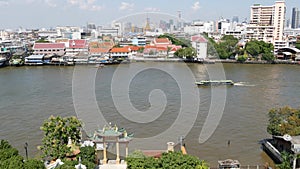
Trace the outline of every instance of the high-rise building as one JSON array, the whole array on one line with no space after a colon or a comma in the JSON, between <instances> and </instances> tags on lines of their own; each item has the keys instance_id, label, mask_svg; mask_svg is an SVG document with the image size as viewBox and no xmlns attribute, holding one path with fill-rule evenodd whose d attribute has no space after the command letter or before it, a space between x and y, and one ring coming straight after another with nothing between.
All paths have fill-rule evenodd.
<instances>
[{"instance_id":1,"label":"high-rise building","mask_svg":"<svg viewBox=\"0 0 300 169\"><path fill-rule=\"evenodd\" d=\"M250 33L247 36L248 39L252 39L263 40L267 42L273 43L275 47L281 47L285 46L283 33L284 33L285 22L286 8L285 1L276 1L274 5L268 6L263 6L259 4L255 4L251 7L250 26L247 28ZM280 46L277 45L279 44Z\"/></svg>"},{"instance_id":2,"label":"high-rise building","mask_svg":"<svg viewBox=\"0 0 300 169\"><path fill-rule=\"evenodd\" d=\"M300 27L300 12L298 8L293 8L292 11L292 15L291 28L295 29Z\"/></svg>"},{"instance_id":3,"label":"high-rise building","mask_svg":"<svg viewBox=\"0 0 300 169\"><path fill-rule=\"evenodd\" d=\"M238 23L239 21L239 17L237 16L235 16L232 18L232 22L234 22Z\"/></svg>"}]
</instances>

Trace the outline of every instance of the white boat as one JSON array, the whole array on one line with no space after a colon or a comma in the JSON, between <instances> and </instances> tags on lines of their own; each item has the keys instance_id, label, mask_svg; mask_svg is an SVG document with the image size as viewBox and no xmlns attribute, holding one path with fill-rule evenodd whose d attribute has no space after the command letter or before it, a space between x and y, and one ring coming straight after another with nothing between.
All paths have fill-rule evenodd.
<instances>
[{"instance_id":1,"label":"white boat","mask_svg":"<svg viewBox=\"0 0 300 169\"><path fill-rule=\"evenodd\" d=\"M4 57L0 57L0 67L5 66L5 65L7 61L8 60Z\"/></svg>"},{"instance_id":2,"label":"white boat","mask_svg":"<svg viewBox=\"0 0 300 169\"><path fill-rule=\"evenodd\" d=\"M239 161L237 160L228 159L224 160L218 161L218 169L240 169L240 165L241 166Z\"/></svg>"}]
</instances>

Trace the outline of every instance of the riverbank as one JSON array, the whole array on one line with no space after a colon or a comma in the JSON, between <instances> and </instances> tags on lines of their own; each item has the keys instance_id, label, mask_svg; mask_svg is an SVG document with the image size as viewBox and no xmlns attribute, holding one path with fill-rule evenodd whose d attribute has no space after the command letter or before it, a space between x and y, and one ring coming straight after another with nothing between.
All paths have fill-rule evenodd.
<instances>
[{"instance_id":1,"label":"riverbank","mask_svg":"<svg viewBox=\"0 0 300 169\"><path fill-rule=\"evenodd\" d=\"M14 67L25 66L45 66L43 65L52 66L66 66L85 65L105 65L122 64L126 64L134 62L182 62L186 63L205 64L225 63L238 64L283 64L296 65L300 65L299 61L284 60L264 61L250 61L240 62L236 60L227 60L217 59L197 60L186 60L179 58L132 58L134 59L123 60L125 61L111 62L91 62L87 61L85 62L59 63L47 63L36 65L25 65L27 64L22 65L14 66L16 65L12 65L6 64L8 65L4 65L1 67L10 66Z\"/></svg>"},{"instance_id":2,"label":"riverbank","mask_svg":"<svg viewBox=\"0 0 300 169\"><path fill-rule=\"evenodd\" d=\"M206 64L223 63L227 63L246 64L291 64L295 65L300 64L300 62L296 61L284 60L264 61L250 61L240 62L236 60L230 60L216 59L198 60L186 60L178 58L167 58L169 59L163 58L133 58L135 59L131 59L130 62L182 62L191 63Z\"/></svg>"}]
</instances>

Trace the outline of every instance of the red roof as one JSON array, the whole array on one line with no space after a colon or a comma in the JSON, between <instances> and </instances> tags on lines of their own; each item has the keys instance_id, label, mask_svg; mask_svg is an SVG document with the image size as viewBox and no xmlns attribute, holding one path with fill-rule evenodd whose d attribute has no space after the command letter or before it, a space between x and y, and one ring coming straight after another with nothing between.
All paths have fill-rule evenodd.
<instances>
[{"instance_id":1,"label":"red roof","mask_svg":"<svg viewBox=\"0 0 300 169\"><path fill-rule=\"evenodd\" d=\"M149 49L153 48L156 48L156 46L150 45L146 45L145 48L146 49L151 48Z\"/></svg>"},{"instance_id":2,"label":"red roof","mask_svg":"<svg viewBox=\"0 0 300 169\"><path fill-rule=\"evenodd\" d=\"M155 40L154 40L156 44L159 43L168 43L169 45L170 42L168 38L155 38Z\"/></svg>"},{"instance_id":3,"label":"red roof","mask_svg":"<svg viewBox=\"0 0 300 169\"><path fill-rule=\"evenodd\" d=\"M77 39L79 40L69 40L69 48L87 48L87 44L86 40L82 39Z\"/></svg>"},{"instance_id":4,"label":"red roof","mask_svg":"<svg viewBox=\"0 0 300 169\"><path fill-rule=\"evenodd\" d=\"M64 49L65 47L64 43L35 43L33 49Z\"/></svg>"},{"instance_id":5,"label":"red roof","mask_svg":"<svg viewBox=\"0 0 300 169\"><path fill-rule=\"evenodd\" d=\"M191 39L191 41L195 42L206 43L208 42L204 37L200 35L195 35L197 36L192 36Z\"/></svg>"},{"instance_id":6,"label":"red roof","mask_svg":"<svg viewBox=\"0 0 300 169\"><path fill-rule=\"evenodd\" d=\"M131 51L127 48L112 48L110 52L113 53L128 53Z\"/></svg>"},{"instance_id":7,"label":"red roof","mask_svg":"<svg viewBox=\"0 0 300 169\"><path fill-rule=\"evenodd\" d=\"M114 46L114 43L112 42L105 42L101 43L101 46L109 47L110 48Z\"/></svg>"},{"instance_id":8,"label":"red roof","mask_svg":"<svg viewBox=\"0 0 300 169\"><path fill-rule=\"evenodd\" d=\"M159 51L167 51L169 49L166 47L157 47L155 48Z\"/></svg>"},{"instance_id":9,"label":"red roof","mask_svg":"<svg viewBox=\"0 0 300 169\"><path fill-rule=\"evenodd\" d=\"M137 46L124 46L124 48L127 48L131 50L132 51L138 51L140 48Z\"/></svg>"}]
</instances>

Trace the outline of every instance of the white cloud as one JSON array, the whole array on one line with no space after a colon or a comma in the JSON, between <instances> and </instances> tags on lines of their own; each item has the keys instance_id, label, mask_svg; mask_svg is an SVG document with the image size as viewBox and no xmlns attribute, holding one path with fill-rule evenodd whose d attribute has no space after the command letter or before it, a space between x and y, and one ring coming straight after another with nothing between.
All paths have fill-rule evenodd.
<instances>
[{"instance_id":1,"label":"white cloud","mask_svg":"<svg viewBox=\"0 0 300 169\"><path fill-rule=\"evenodd\" d=\"M67 0L68 3L72 5L77 6L81 9L86 10L94 11L98 11L103 9L103 7L99 5L97 5L95 0Z\"/></svg>"},{"instance_id":2,"label":"white cloud","mask_svg":"<svg viewBox=\"0 0 300 169\"><path fill-rule=\"evenodd\" d=\"M194 9L195 11L200 9L200 2L198 1L194 3L192 7L193 11Z\"/></svg>"},{"instance_id":3,"label":"white cloud","mask_svg":"<svg viewBox=\"0 0 300 169\"><path fill-rule=\"evenodd\" d=\"M73 5L76 5L81 3L81 0L67 0L67 2Z\"/></svg>"},{"instance_id":4,"label":"white cloud","mask_svg":"<svg viewBox=\"0 0 300 169\"><path fill-rule=\"evenodd\" d=\"M123 10L133 10L134 4L133 3L129 4L131 3L122 2L120 8L118 9Z\"/></svg>"},{"instance_id":5,"label":"white cloud","mask_svg":"<svg viewBox=\"0 0 300 169\"><path fill-rule=\"evenodd\" d=\"M146 8L143 10L150 12L159 12L160 10L161 9L150 7Z\"/></svg>"},{"instance_id":6,"label":"white cloud","mask_svg":"<svg viewBox=\"0 0 300 169\"><path fill-rule=\"evenodd\" d=\"M57 4L52 1L54 0L45 0L45 2L48 6L53 7L57 7Z\"/></svg>"},{"instance_id":7,"label":"white cloud","mask_svg":"<svg viewBox=\"0 0 300 169\"><path fill-rule=\"evenodd\" d=\"M9 5L9 2L6 0L0 0L0 5L3 6Z\"/></svg>"}]
</instances>

